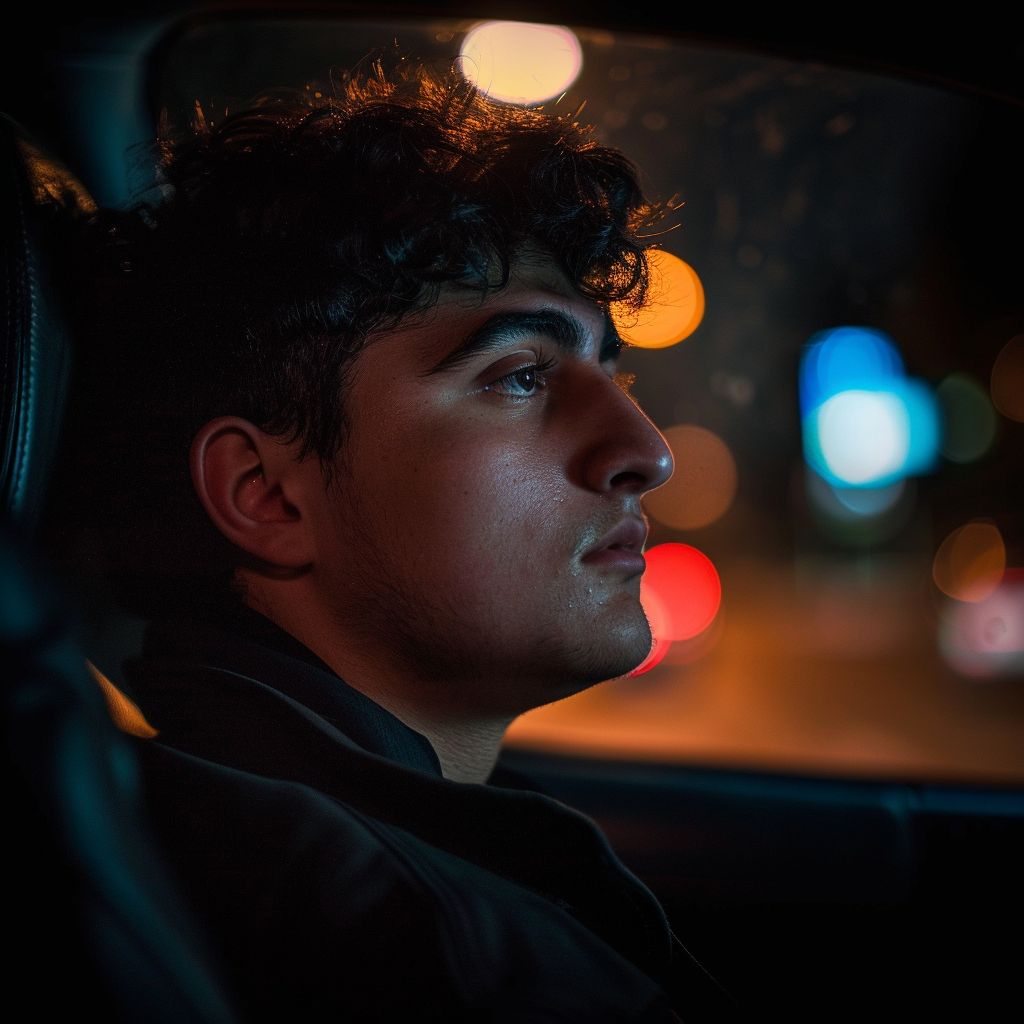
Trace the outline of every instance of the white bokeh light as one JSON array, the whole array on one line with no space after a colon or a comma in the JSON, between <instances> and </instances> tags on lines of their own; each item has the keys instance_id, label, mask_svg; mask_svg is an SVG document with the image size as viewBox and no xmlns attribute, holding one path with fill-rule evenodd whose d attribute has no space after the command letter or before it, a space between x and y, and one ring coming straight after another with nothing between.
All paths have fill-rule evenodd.
<instances>
[{"instance_id":1,"label":"white bokeh light","mask_svg":"<svg viewBox=\"0 0 1024 1024\"><path fill-rule=\"evenodd\" d=\"M863 485L882 480L899 473L905 465L910 449L910 420L906 406L899 396L890 392L850 390L835 395L824 402L817 413L817 431L821 455L830 472L839 480L854 485Z\"/></svg>"},{"instance_id":2,"label":"white bokeh light","mask_svg":"<svg viewBox=\"0 0 1024 1024\"><path fill-rule=\"evenodd\" d=\"M582 68L582 55L579 41L569 29L561 26L505 21L494 21L478 25L467 34L461 46L461 69L466 78L492 99L523 105L539 104L559 96L576 80Z\"/></svg>"}]
</instances>

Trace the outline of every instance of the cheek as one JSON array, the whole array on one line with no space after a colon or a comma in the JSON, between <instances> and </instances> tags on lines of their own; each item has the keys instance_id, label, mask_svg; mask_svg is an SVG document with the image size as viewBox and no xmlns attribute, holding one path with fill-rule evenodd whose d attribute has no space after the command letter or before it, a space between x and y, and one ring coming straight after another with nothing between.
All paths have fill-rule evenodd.
<instances>
[{"instance_id":1,"label":"cheek","mask_svg":"<svg viewBox=\"0 0 1024 1024\"><path fill-rule=\"evenodd\" d=\"M422 437L396 457L378 462L371 488L379 514L374 532L405 572L431 577L423 582L448 591L460 591L468 601L479 591L488 594L503 590L500 581L544 576L548 581L556 564L567 567L576 543L565 523L565 478L556 461L528 444L481 443L480 437L460 436L449 431L437 437Z\"/></svg>"}]
</instances>

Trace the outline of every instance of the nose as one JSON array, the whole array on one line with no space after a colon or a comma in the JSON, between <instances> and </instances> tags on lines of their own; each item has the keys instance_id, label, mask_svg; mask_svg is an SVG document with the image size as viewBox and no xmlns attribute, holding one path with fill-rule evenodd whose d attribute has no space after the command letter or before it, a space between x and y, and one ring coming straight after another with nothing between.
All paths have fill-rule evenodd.
<instances>
[{"instance_id":1,"label":"nose","mask_svg":"<svg viewBox=\"0 0 1024 1024\"><path fill-rule=\"evenodd\" d=\"M640 495L665 483L673 472L673 461L670 449L657 429L629 396L609 378L604 377L605 384L594 392L583 419L587 425L586 440L580 451L578 471L580 482L588 489L604 494L619 492Z\"/></svg>"}]
</instances>

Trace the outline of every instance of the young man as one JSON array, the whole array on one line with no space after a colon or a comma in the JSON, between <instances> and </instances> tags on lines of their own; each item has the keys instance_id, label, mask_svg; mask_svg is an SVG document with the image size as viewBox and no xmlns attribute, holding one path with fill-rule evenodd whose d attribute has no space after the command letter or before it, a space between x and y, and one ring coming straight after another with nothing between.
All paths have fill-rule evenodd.
<instances>
[{"instance_id":1,"label":"young man","mask_svg":"<svg viewBox=\"0 0 1024 1024\"><path fill-rule=\"evenodd\" d=\"M348 80L331 100L281 94L163 149L163 201L101 227L89 300L101 347L94 389L110 472L96 465L109 557L127 603L155 619L143 658L126 669L135 697L160 736L142 747L154 823L219 951L244 1013L251 1020L648 1021L722 1019L721 994L672 937L657 902L617 861L593 823L542 795L491 778L503 733L515 715L631 670L647 654L651 635L638 598L646 531L639 498L672 472L666 444L615 379L620 348L608 304L642 299L646 268L638 231L651 215L630 164L573 122L489 102L458 77L393 57Z\"/></svg>"}]
</instances>

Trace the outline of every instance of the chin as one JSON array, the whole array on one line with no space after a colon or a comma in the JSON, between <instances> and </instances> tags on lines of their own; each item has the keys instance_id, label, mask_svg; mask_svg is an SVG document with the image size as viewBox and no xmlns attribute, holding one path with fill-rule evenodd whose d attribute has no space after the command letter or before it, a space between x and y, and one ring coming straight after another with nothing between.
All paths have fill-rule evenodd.
<instances>
[{"instance_id":1,"label":"chin","mask_svg":"<svg viewBox=\"0 0 1024 1024\"><path fill-rule=\"evenodd\" d=\"M650 652L652 638L647 619L640 611L639 616L634 615L612 624L598 622L577 638L566 668L566 676L579 682L572 693L595 684L623 676L638 666Z\"/></svg>"},{"instance_id":2,"label":"chin","mask_svg":"<svg viewBox=\"0 0 1024 1024\"><path fill-rule=\"evenodd\" d=\"M641 644L631 644L628 650L620 649L616 651L596 652L593 662L588 673L593 684L625 676L642 662L650 652L651 646L651 639Z\"/></svg>"}]
</instances>

